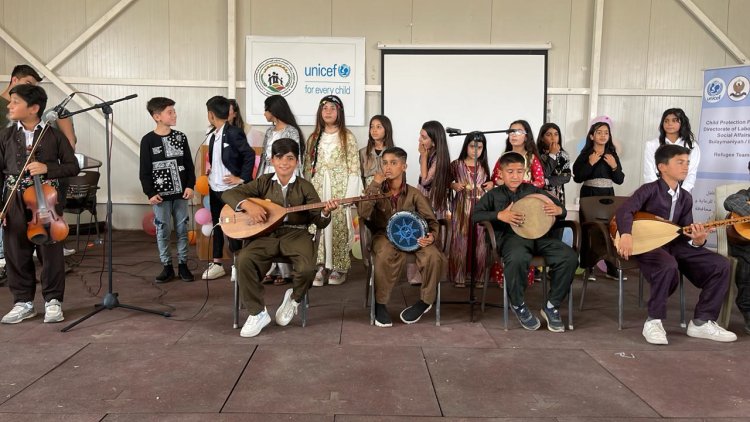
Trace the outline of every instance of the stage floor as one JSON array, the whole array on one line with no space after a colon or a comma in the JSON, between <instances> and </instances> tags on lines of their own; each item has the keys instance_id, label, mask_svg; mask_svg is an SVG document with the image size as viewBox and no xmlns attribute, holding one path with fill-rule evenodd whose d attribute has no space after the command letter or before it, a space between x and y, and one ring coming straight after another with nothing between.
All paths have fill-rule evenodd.
<instances>
[{"instance_id":1,"label":"stage floor","mask_svg":"<svg viewBox=\"0 0 750 422\"><path fill-rule=\"evenodd\" d=\"M361 262L354 260L349 280L343 285L312 288L306 328L297 316L286 328L270 324L258 337L244 340L232 326L232 290L229 275L215 281L152 283L161 268L154 238L137 231L114 233L114 289L123 303L172 313L172 319L125 309L105 310L64 334L60 329L93 309L107 289L107 273L101 274L103 248L100 244L70 258L81 263L68 272L63 324L42 324L42 315L15 325L0 325L0 420L49 421L411 421L464 421L479 418L484 421L609 421L670 419L674 421L737 420L750 416L750 390L746 375L750 373L750 337L741 332L742 319L735 307L730 328L740 336L736 343L724 344L688 338L680 327L677 294L671 300L666 325L670 346L647 345L640 332L647 312L637 306L637 274L628 274L624 330L617 331L617 283L603 278L589 285L584 311L578 311L582 281L575 279L575 330L556 335L543 328L535 332L524 331L513 317L506 332L502 327L502 309L490 308L472 324L468 305L442 305L442 325L436 328L434 310L410 327L398 321L398 312L418 298L418 289L403 282L394 292L389 307L394 323L392 329L369 326L369 310L363 307L365 276ZM266 290L268 310L273 315L286 287L269 286ZM469 291L443 283L443 300L466 300ZM527 302L537 312L541 305L540 284L527 289ZM13 304L7 287L0 289L0 303L4 314ZM688 318L692 316L697 290L687 285ZM190 266L198 278L206 263L191 259ZM502 291L493 285L488 298L498 303ZM35 307L43 313L43 300L38 293Z\"/></svg>"}]
</instances>

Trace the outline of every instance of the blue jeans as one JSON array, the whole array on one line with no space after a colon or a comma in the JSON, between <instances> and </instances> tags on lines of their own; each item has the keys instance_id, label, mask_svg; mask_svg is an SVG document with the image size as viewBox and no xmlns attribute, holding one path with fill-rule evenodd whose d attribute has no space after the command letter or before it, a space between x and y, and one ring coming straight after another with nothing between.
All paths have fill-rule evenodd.
<instances>
[{"instance_id":1,"label":"blue jeans","mask_svg":"<svg viewBox=\"0 0 750 422\"><path fill-rule=\"evenodd\" d=\"M156 234L161 263L164 265L171 265L171 255L169 246L172 227L171 225L173 221L177 239L177 252L179 263L187 263L188 257L188 247L189 243L188 234L188 223L189 219L188 210L188 200L182 199L166 200L159 204L153 206L155 217Z\"/></svg>"}]
</instances>

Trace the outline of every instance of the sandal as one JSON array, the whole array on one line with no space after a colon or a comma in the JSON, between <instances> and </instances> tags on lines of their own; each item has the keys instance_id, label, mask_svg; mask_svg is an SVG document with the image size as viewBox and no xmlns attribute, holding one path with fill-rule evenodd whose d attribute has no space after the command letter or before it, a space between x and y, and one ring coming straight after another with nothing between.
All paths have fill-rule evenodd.
<instances>
[{"instance_id":1,"label":"sandal","mask_svg":"<svg viewBox=\"0 0 750 422\"><path fill-rule=\"evenodd\" d=\"M277 286L281 286L286 284L291 283L292 279L291 277L284 277L278 276L273 282L274 285Z\"/></svg>"},{"instance_id":2,"label":"sandal","mask_svg":"<svg viewBox=\"0 0 750 422\"><path fill-rule=\"evenodd\" d=\"M262 284L270 284L275 283L274 278L274 277L270 275L266 275L262 280Z\"/></svg>"}]
</instances>

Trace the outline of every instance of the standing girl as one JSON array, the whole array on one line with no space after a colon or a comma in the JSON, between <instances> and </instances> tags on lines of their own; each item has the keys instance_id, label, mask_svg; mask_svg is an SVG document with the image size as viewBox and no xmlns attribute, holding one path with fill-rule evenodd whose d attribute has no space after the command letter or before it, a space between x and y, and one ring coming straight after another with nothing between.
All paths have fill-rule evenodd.
<instances>
[{"instance_id":1,"label":"standing girl","mask_svg":"<svg viewBox=\"0 0 750 422\"><path fill-rule=\"evenodd\" d=\"M509 128L509 133L506 142L505 152L513 151L523 155L526 159L526 170L524 176L524 183L530 183L536 187L541 188L545 187L544 172L534 140L534 137L528 122L524 120L517 120L512 122ZM500 160L498 159L492 173L492 180L495 185L502 184Z\"/></svg>"},{"instance_id":2,"label":"standing girl","mask_svg":"<svg viewBox=\"0 0 750 422\"><path fill-rule=\"evenodd\" d=\"M418 146L420 169L420 174L417 187L429 200L438 219L444 218L448 207L448 201L450 194L450 157L443 125L437 121L429 121L424 123L419 133ZM421 277L416 265L411 263L407 265L407 279L411 285L421 284Z\"/></svg>"},{"instance_id":3,"label":"standing girl","mask_svg":"<svg viewBox=\"0 0 750 422\"><path fill-rule=\"evenodd\" d=\"M554 123L546 123L540 129L537 141L537 145L545 176L545 184L544 189L548 191L553 195L558 198L563 205L565 204L565 192L564 185L570 181L571 177L571 164L569 156L562 146L562 138L559 126Z\"/></svg>"},{"instance_id":4,"label":"standing girl","mask_svg":"<svg viewBox=\"0 0 750 422\"><path fill-rule=\"evenodd\" d=\"M493 182L489 180L489 170L486 150L486 139L484 135L478 132L472 132L466 136L459 158L450 164L451 187L455 193L450 208L452 216L452 226L453 234L450 247L450 251L466 251L466 256L459 253L451 254L449 258L449 277L454 283L456 287L465 287L467 278L472 275L472 268L476 268L475 275L475 280L482 281L485 270L486 255L485 240L481 229L475 229L473 236L474 244L470 244L471 228L475 226L470 222L474 205L485 192L494 186Z\"/></svg>"},{"instance_id":5,"label":"standing girl","mask_svg":"<svg viewBox=\"0 0 750 422\"><path fill-rule=\"evenodd\" d=\"M689 192L694 188L697 172L701 156L700 149L695 140L691 128L689 120L682 109L678 108L671 108L664 111L661 120L659 127L659 137L650 141L646 142L643 159L644 163L643 172L644 183L654 182L658 178L655 160L655 153L658 147L667 144L674 144L682 146L690 150L688 173L687 177L680 186Z\"/></svg>"},{"instance_id":6,"label":"standing girl","mask_svg":"<svg viewBox=\"0 0 750 422\"><path fill-rule=\"evenodd\" d=\"M613 184L622 184L624 180L624 175L621 164L614 145L609 124L605 122L596 122L589 128L585 146L576 160L573 167L574 179L575 183L583 183L580 192L580 198L594 196L615 196ZM617 271L614 265L606 261L607 269L607 276L611 278L617 278ZM588 269L589 277L592 277L593 269Z\"/></svg>"},{"instance_id":7,"label":"standing girl","mask_svg":"<svg viewBox=\"0 0 750 422\"><path fill-rule=\"evenodd\" d=\"M394 146L392 130L392 125L389 118L383 115L376 115L371 118L369 126L369 134L367 146L359 150L359 155L361 167L361 174L363 186L367 187L376 173L382 173L381 166L382 168L381 158L382 152L386 149Z\"/></svg>"},{"instance_id":8,"label":"standing girl","mask_svg":"<svg viewBox=\"0 0 750 422\"><path fill-rule=\"evenodd\" d=\"M330 95L321 99L317 112L315 129L307 141L308 158L304 168L305 179L310 180L323 201L359 195L360 191L360 166L356 137L346 128L343 104L338 96ZM353 239L351 210L347 208L333 211L331 224L322 231L322 238L319 244L317 261L320 268L313 281L313 286L322 286L327 272L329 284L336 285L344 283L351 264L349 253L350 246Z\"/></svg>"}]
</instances>

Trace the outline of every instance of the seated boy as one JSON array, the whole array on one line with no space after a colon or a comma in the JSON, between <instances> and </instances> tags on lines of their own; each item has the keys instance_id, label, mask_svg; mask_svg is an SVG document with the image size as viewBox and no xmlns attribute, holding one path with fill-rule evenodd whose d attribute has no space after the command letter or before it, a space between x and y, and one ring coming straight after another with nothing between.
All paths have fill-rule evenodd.
<instances>
[{"instance_id":1,"label":"seated boy","mask_svg":"<svg viewBox=\"0 0 750 422\"><path fill-rule=\"evenodd\" d=\"M743 315L745 323L744 331L750 335L750 240L744 238L740 235L728 228L729 251L730 255L736 258L738 262L735 276L735 280L738 290L736 303ZM750 216L750 188L743 189L734 194L730 195L724 202L724 208L741 216ZM750 161L748 164L748 170L750 170Z\"/></svg>"},{"instance_id":2,"label":"seated boy","mask_svg":"<svg viewBox=\"0 0 750 422\"><path fill-rule=\"evenodd\" d=\"M523 182L525 170L525 158L519 153L509 152L502 155L499 160L503 184L488 192L477 203L472 218L473 222L490 221L494 228L497 247L502 258L504 270L504 276L511 307L524 329L537 330L541 325L539 319L529 311L524 299L528 270L533 255L542 255L550 269L551 281L547 302L541 307L541 316L546 320L549 331L564 332L565 328L559 313L559 307L564 300L570 288L578 263L578 256L574 250L557 238L547 235L537 239L526 239L517 235L512 229L511 225L521 225L524 221L524 216L511 210L513 203L530 194L543 194L551 200L543 205L545 214L564 220L567 212L559 201L544 190Z\"/></svg>"},{"instance_id":3,"label":"seated boy","mask_svg":"<svg viewBox=\"0 0 750 422\"><path fill-rule=\"evenodd\" d=\"M47 123L40 120L47 102L47 95L40 86L21 84L10 89L9 117L14 123L0 132L0 170L4 184L4 198L8 198L11 188L20 176L19 190L15 192L5 217L3 234L8 282L15 306L2 319L2 323L14 324L35 316L34 299L36 288L36 272L32 254L36 252L41 264L41 288L45 303L44 323L62 322L64 318L62 308L65 289L65 267L62 242L49 242L33 243L27 236L27 224L30 214L25 207L22 196L26 189L34 189L33 176L39 176L42 182L55 186L59 178L75 176L80 170L72 148L63 133L49 126L39 138ZM40 143L32 160L22 175L21 170L34 143ZM59 202L55 208L58 215L62 217L62 207Z\"/></svg>"},{"instance_id":4,"label":"seated boy","mask_svg":"<svg viewBox=\"0 0 750 422\"><path fill-rule=\"evenodd\" d=\"M402 273L408 253L397 249L388 239L386 233L387 225L391 216L400 211L410 211L419 214L427 223L429 232L416 241L420 247L413 253L416 257L416 264L423 281L420 293L420 300L400 313L400 319L407 324L415 323L430 310L435 299L437 284L445 266L446 258L434 243L438 234L439 224L427 198L418 190L405 182L405 175L407 154L402 148L392 147L385 150L382 155L382 174L377 174L364 191L368 195L387 193L390 197L374 201L363 201L358 204L358 215L368 221L368 225L373 232L372 249L374 255L375 279L375 324L379 327L389 327L393 324L386 308L392 289Z\"/></svg>"},{"instance_id":5,"label":"seated boy","mask_svg":"<svg viewBox=\"0 0 750 422\"><path fill-rule=\"evenodd\" d=\"M292 261L293 271L293 287L285 292L284 298L275 315L276 324L286 326L297 312L297 308L310 287L316 270L312 238L307 228L312 223L321 229L330 223L330 212L338 207L338 200L329 200L324 208L286 214L283 223L270 233L254 237L238 252L237 263L238 280L241 297L250 315L239 333L243 337L252 337L258 335L262 329L270 323L270 317L264 304L262 278L269 270L274 258L280 256L288 257ZM295 175L299 158L299 144L290 138L282 138L273 143L271 161L276 172L263 175L246 184L242 184L223 193L221 199L234 209L245 212L252 222L265 222L267 217L265 209L245 199L250 198L263 198L281 206L290 207L320 202L320 198L311 183Z\"/></svg>"},{"instance_id":6,"label":"seated boy","mask_svg":"<svg viewBox=\"0 0 750 422\"><path fill-rule=\"evenodd\" d=\"M655 161L660 177L655 181L641 185L615 213L620 235L618 253L627 260L631 256L633 243L632 228L635 212L645 211L683 227L691 226L691 233L685 233L663 246L649 252L634 256L639 264L641 272L650 284L650 298L648 304L648 315L642 333L647 342L653 344L669 344L661 320L666 318L667 298L678 288L680 271L697 287L702 290L695 308L694 318L689 322L687 336L723 342L736 341L736 335L720 327L715 321L719 314L729 283L729 263L727 259L703 247L709 232L703 225L693 223L692 209L693 204L691 195L681 187L681 183L688 175L690 150L678 145L663 145L655 153Z\"/></svg>"}]
</instances>

